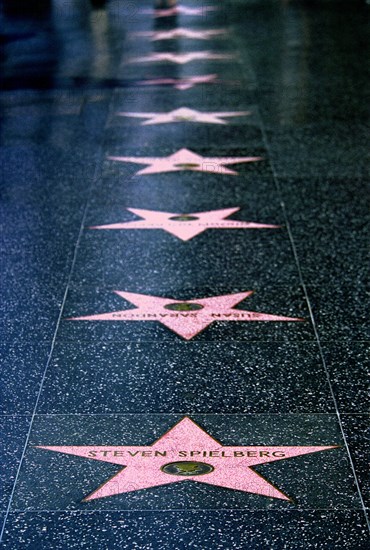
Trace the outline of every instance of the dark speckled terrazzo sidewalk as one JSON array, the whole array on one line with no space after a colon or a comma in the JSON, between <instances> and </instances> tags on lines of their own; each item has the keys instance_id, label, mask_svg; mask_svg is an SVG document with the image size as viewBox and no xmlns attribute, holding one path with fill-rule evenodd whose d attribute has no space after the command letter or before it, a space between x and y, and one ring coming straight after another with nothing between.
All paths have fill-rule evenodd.
<instances>
[{"instance_id":1,"label":"dark speckled terrazzo sidewalk","mask_svg":"<svg viewBox=\"0 0 370 550\"><path fill-rule=\"evenodd\" d=\"M152 0L64 1L3 1L1 38L2 288L0 343L3 362L0 416L2 438L1 547L5 549L170 550L200 549L360 550L369 548L368 509L370 502L368 470L369 441L368 328L366 311L369 231L368 197L369 5L365 1L317 0L185 0L176 13L154 12Z\"/></svg>"}]
</instances>

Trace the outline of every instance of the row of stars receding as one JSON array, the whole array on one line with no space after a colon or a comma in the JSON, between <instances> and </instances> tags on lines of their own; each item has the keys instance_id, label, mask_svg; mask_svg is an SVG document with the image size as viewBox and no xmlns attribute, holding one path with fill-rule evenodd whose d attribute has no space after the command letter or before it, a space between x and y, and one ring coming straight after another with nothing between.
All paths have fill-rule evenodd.
<instances>
[{"instance_id":1,"label":"row of stars receding","mask_svg":"<svg viewBox=\"0 0 370 550\"><path fill-rule=\"evenodd\" d=\"M72 317L72 321L158 321L186 339L191 339L214 321L264 321L295 322L303 319L234 309L235 305L251 295L252 291L222 296L179 301L166 298L121 291L116 290L116 294L134 304L137 308L133 310L126 310L76 317ZM227 229L275 229L279 226L275 225L224 219L240 209L235 208L193 213L171 213L129 208L130 211L144 218L144 221L121 223L97 226L93 229L150 229L161 228L186 241L210 228ZM228 168L229 165L260 161L262 157L203 157L184 148L167 157L141 157L109 156L110 160L129 163L146 164L146 168L139 170L135 175L139 176L169 172L174 172L187 170L237 176L237 172ZM163 122L162 116L157 113L142 114L138 113L118 113L122 115L137 118L148 118L152 122ZM197 119L198 112L190 111L183 108L171 114L177 118L192 117L194 112ZM219 113L219 117L245 115L249 112L227 113ZM199 117L215 118L217 113L202 113Z\"/></svg>"},{"instance_id":2,"label":"row of stars receding","mask_svg":"<svg viewBox=\"0 0 370 550\"><path fill-rule=\"evenodd\" d=\"M254 466L334 448L336 446L223 446L186 416L150 446L38 446L43 449L119 465L125 467L87 497L85 501L188 480L285 500L291 500L254 470ZM233 307L253 293L247 292L218 297L200 299L195 302L174 300L125 292L116 291L118 295L136 305L137 309L120 311L78 318L88 320L151 320L155 318L188 340L215 320L254 321L297 321L301 319L237 310ZM186 241L208 229L273 229L279 226L225 219L240 208L218 210L186 214L154 211L139 209L128 209L144 220L92 227L92 229L156 229L161 228ZM165 158L110 157L114 160L146 164L150 167L140 171L138 175L184 170L206 171L234 175L238 174L224 167L231 164L256 161L262 159L248 157L236 158L203 158L185 148ZM227 124L222 118L248 115L248 112L203 113L185 108L167 113L118 113L123 116L146 119L144 125L187 121L220 124ZM152 40L176 38L180 36L205 39L224 32L206 30L202 37L184 28L165 33L146 33ZM179 6L166 10L157 10L156 15L160 17L182 13L197 15L206 8L185 8ZM218 169L209 169L210 165Z\"/></svg>"},{"instance_id":3,"label":"row of stars receding","mask_svg":"<svg viewBox=\"0 0 370 550\"><path fill-rule=\"evenodd\" d=\"M251 295L251 291L229 295L182 301L116 290L116 294L134 304L137 308L133 310L124 310L72 318L73 321L158 321L186 339L191 339L214 321L299 321L303 319L233 309L240 301ZM94 229L162 229L175 235L185 241L209 229L277 229L276 225L224 219L239 210L239 207L205 212L187 213L162 212L131 208L127 210L145 219L135 222L124 222L95 226ZM237 172L228 168L229 165L261 161L262 157L204 157L184 148L167 157L142 157L110 156L110 160L128 163L147 164L146 168L139 170L135 175L139 176L169 172L176 172L184 170L236 176ZM225 112L210 112L204 113L183 107L168 113L153 113L119 112L119 116L148 119L142 124L163 124L173 122L195 122L215 124L227 124L224 118L250 115L249 111Z\"/></svg>"}]
</instances>

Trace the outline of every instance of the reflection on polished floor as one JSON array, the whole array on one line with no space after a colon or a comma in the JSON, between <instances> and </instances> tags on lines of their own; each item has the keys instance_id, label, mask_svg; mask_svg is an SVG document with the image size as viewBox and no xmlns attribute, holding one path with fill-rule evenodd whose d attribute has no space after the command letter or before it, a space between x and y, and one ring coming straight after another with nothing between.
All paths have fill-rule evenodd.
<instances>
[{"instance_id":1,"label":"reflection on polished floor","mask_svg":"<svg viewBox=\"0 0 370 550\"><path fill-rule=\"evenodd\" d=\"M63 0L12 3L4 0L1 17L2 202L2 397L1 401L2 455L1 539L4 549L308 549L368 549L368 393L366 303L368 208L369 5L363 0L185 0L172 9L154 9L154 2Z\"/></svg>"}]
</instances>

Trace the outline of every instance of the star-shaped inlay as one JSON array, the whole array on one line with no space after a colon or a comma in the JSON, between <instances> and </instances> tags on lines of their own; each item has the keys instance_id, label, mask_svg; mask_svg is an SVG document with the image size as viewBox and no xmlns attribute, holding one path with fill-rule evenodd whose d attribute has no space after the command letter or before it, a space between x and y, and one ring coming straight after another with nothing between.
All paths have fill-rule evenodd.
<instances>
[{"instance_id":1,"label":"star-shaped inlay","mask_svg":"<svg viewBox=\"0 0 370 550\"><path fill-rule=\"evenodd\" d=\"M138 171L135 175L144 175L168 172L182 171L186 170L190 171L207 172L222 175L238 175L238 172L227 168L226 166L236 164L254 162L262 160L262 157L203 157L184 148L167 157L138 157L108 156L110 160L122 162L127 162L139 164L146 164L148 167Z\"/></svg>"},{"instance_id":2,"label":"star-shaped inlay","mask_svg":"<svg viewBox=\"0 0 370 550\"><path fill-rule=\"evenodd\" d=\"M254 470L255 466L336 448L338 445L304 446L224 446L205 431L188 417L185 417L151 445L147 446L112 446L100 445L78 446L37 446L36 448L67 454L93 460L115 464L122 467L116 474L83 500L88 501L100 498L186 481L191 481L288 501L290 498Z\"/></svg>"},{"instance_id":3,"label":"star-shaped inlay","mask_svg":"<svg viewBox=\"0 0 370 550\"><path fill-rule=\"evenodd\" d=\"M177 334L187 340L191 339L215 321L226 321L249 322L253 321L274 322L293 322L302 321L303 319L249 311L233 308L238 304L254 293L251 291L214 297L180 301L166 298L121 291L113 291L119 296L135 305L135 309L117 311L70 318L71 321L158 321Z\"/></svg>"},{"instance_id":4,"label":"star-shaped inlay","mask_svg":"<svg viewBox=\"0 0 370 550\"><path fill-rule=\"evenodd\" d=\"M182 91L190 89L198 85L203 84L213 84L219 82L217 74L208 74L210 75L205 75L186 77L177 79L171 78L165 78L149 79L137 82L138 85L149 86L161 86L165 85L172 86L176 89Z\"/></svg>"},{"instance_id":5,"label":"star-shaped inlay","mask_svg":"<svg viewBox=\"0 0 370 550\"><path fill-rule=\"evenodd\" d=\"M187 241L200 234L208 229L275 229L281 227L276 225L271 225L259 223L230 220L224 219L241 209L240 208L231 208L204 212L190 213L174 213L128 208L128 210L134 214L143 218L143 220L111 224L91 227L91 229L111 230L132 229L162 229L174 235L183 241Z\"/></svg>"},{"instance_id":6,"label":"star-shaped inlay","mask_svg":"<svg viewBox=\"0 0 370 550\"><path fill-rule=\"evenodd\" d=\"M143 36L148 37L152 41L170 40L175 39L182 38L198 40L208 40L215 37L221 37L227 35L228 33L226 29L213 29L200 31L187 28L180 27L175 29L167 31L154 31L133 33L137 36Z\"/></svg>"},{"instance_id":7,"label":"star-shaped inlay","mask_svg":"<svg viewBox=\"0 0 370 550\"><path fill-rule=\"evenodd\" d=\"M193 61L198 60L226 60L235 58L235 56L230 54L223 54L207 51L201 52L191 52L183 54L174 54L170 52L156 53L142 57L138 57L134 58L128 60L128 63L151 63L168 62L178 64L186 64Z\"/></svg>"},{"instance_id":8,"label":"star-shaped inlay","mask_svg":"<svg viewBox=\"0 0 370 550\"><path fill-rule=\"evenodd\" d=\"M180 5L175 6L167 9L157 9L153 10L149 9L144 9L140 10L141 13L146 14L154 15L154 17L169 17L179 15L200 16L204 16L208 12L215 11L219 8L211 6L204 6L197 8L192 8Z\"/></svg>"},{"instance_id":9,"label":"star-shaped inlay","mask_svg":"<svg viewBox=\"0 0 370 550\"><path fill-rule=\"evenodd\" d=\"M229 123L222 118L227 118L247 116L251 114L249 111L216 112L200 112L186 107L182 107L170 112L164 113L153 113L123 112L118 113L118 116L146 119L148 119L140 124L143 125L151 125L171 123L182 123L187 122L202 123L226 125Z\"/></svg>"}]
</instances>

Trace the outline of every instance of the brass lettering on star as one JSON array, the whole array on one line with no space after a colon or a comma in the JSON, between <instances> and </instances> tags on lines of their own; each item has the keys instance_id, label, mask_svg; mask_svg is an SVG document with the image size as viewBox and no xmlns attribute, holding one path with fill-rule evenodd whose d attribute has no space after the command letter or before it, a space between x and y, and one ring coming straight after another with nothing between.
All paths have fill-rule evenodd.
<instances>
[{"instance_id":1,"label":"brass lettering on star","mask_svg":"<svg viewBox=\"0 0 370 550\"><path fill-rule=\"evenodd\" d=\"M210 313L210 316L214 318L222 319L235 318L248 318L253 319L253 317L249 312L245 312L245 313L240 310L240 311L231 312L227 313Z\"/></svg>"},{"instance_id":2,"label":"brass lettering on star","mask_svg":"<svg viewBox=\"0 0 370 550\"><path fill-rule=\"evenodd\" d=\"M248 450L244 449L243 451L231 450L181 450L176 453L179 458L219 458L223 459L228 458L242 458L247 457L251 458L270 457L281 458L285 457L285 453L282 451L252 450ZM112 457L120 457L153 458L170 456L174 456L174 451L160 450L150 450L146 451L142 450L119 450L115 449L110 450L105 448L103 449L90 450L88 454L88 458ZM182 461L181 464L203 464L201 463L190 461ZM179 462L169 464L180 464Z\"/></svg>"},{"instance_id":3,"label":"brass lettering on star","mask_svg":"<svg viewBox=\"0 0 370 550\"><path fill-rule=\"evenodd\" d=\"M123 319L125 320L139 318L140 320L147 319L160 319L168 317L173 317L177 318L186 317L196 317L197 315L196 311L200 310L204 308L202 305L193 303L194 304L186 304L188 303L180 304L175 303L163 306L163 308L172 311L179 313L136 313L132 310L127 310L120 312L112 312L112 319ZM215 313L210 312L206 315L216 320L239 319L254 319L253 315L249 312L244 312L241 310L237 311L233 311L226 313Z\"/></svg>"},{"instance_id":4,"label":"brass lettering on star","mask_svg":"<svg viewBox=\"0 0 370 550\"><path fill-rule=\"evenodd\" d=\"M128 456L133 457L144 458L163 457L167 456L167 451L144 451L132 450L134 451L126 450L121 451L117 450L108 450L106 449L102 450L98 449L96 450L90 450L88 454L88 458L111 457L121 457Z\"/></svg>"},{"instance_id":5,"label":"brass lettering on star","mask_svg":"<svg viewBox=\"0 0 370 550\"><path fill-rule=\"evenodd\" d=\"M173 313L169 314L165 313L148 313L140 314L130 313L130 310L122 312L118 312L112 313L112 318L128 320L128 318L134 319L139 318L140 320L145 319L160 319L168 317L174 318L185 317L194 317L198 314L194 313ZM183 311L188 311L187 309Z\"/></svg>"},{"instance_id":6,"label":"brass lettering on star","mask_svg":"<svg viewBox=\"0 0 370 550\"><path fill-rule=\"evenodd\" d=\"M193 450L189 451L179 451L178 456L184 458L188 457L192 458L194 457L211 458L229 458L258 457L285 457L285 453L280 451L249 450L239 451L208 451Z\"/></svg>"}]
</instances>

